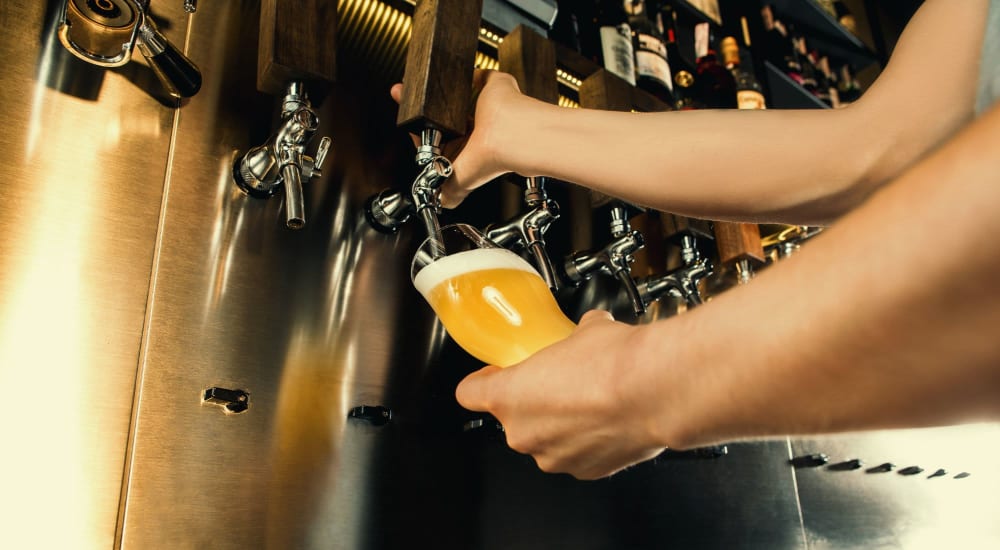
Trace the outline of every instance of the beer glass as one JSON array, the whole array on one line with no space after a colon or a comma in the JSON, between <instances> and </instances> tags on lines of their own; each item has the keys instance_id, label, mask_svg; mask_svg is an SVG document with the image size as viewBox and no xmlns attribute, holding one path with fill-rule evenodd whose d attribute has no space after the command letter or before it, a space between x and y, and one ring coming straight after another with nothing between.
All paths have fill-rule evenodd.
<instances>
[{"instance_id":1,"label":"beer glass","mask_svg":"<svg viewBox=\"0 0 1000 550\"><path fill-rule=\"evenodd\" d=\"M518 363L541 349L567 337L576 325L563 314L543 279L529 263L516 254L495 244L473 227L465 224L453 224L441 228L440 233L425 240L417 250L411 266L411 278L416 288L431 306L454 341L474 357L488 364L505 367Z\"/></svg>"}]
</instances>

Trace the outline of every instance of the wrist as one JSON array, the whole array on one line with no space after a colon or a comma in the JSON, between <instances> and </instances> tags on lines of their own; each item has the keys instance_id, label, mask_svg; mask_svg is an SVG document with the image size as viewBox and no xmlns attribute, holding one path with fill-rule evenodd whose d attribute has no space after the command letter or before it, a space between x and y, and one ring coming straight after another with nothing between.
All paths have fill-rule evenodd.
<instances>
[{"instance_id":1,"label":"wrist","mask_svg":"<svg viewBox=\"0 0 1000 550\"><path fill-rule=\"evenodd\" d=\"M497 118L497 126L492 147L495 161L503 172L513 172L525 176L545 175L541 165L536 159L545 157L545 153L539 149L550 141L542 134L553 109L560 108L518 93L513 95Z\"/></svg>"},{"instance_id":2,"label":"wrist","mask_svg":"<svg viewBox=\"0 0 1000 550\"><path fill-rule=\"evenodd\" d=\"M636 343L632 346L638 377L644 401L651 403L646 412L647 430L651 439L661 446L681 450L719 443L724 438L720 431L724 429L722 421L727 414L720 405L728 401L722 396L728 391L719 385L725 381L716 369L708 369L709 365L718 366L720 361L710 356L713 339L705 337L713 332L699 328L703 315L696 315L697 310L658 322L641 326Z\"/></svg>"}]
</instances>

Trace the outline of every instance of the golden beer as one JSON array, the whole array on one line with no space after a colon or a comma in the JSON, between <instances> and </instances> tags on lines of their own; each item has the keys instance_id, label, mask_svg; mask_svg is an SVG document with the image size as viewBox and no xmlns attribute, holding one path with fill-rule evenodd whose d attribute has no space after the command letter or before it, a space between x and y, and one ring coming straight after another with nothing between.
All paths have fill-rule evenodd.
<instances>
[{"instance_id":1,"label":"golden beer","mask_svg":"<svg viewBox=\"0 0 1000 550\"><path fill-rule=\"evenodd\" d=\"M541 349L569 336L576 326L561 311L547 286L531 265L514 253L502 248L480 248L459 252L439 259L421 269L414 278L414 284L434 310L453 339L471 355L489 364L506 367L520 362Z\"/></svg>"}]
</instances>

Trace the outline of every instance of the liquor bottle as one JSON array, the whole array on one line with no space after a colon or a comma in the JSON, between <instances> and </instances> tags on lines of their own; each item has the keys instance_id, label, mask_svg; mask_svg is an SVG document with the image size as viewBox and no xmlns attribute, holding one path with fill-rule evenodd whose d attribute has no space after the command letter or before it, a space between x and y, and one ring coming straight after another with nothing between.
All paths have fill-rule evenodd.
<instances>
[{"instance_id":1,"label":"liquor bottle","mask_svg":"<svg viewBox=\"0 0 1000 550\"><path fill-rule=\"evenodd\" d=\"M697 75L696 80L700 97L709 108L736 108L735 81L731 73L720 64L716 53L711 47L711 35L709 23L700 23L695 26L695 54L697 58Z\"/></svg>"},{"instance_id":2,"label":"liquor bottle","mask_svg":"<svg viewBox=\"0 0 1000 550\"><path fill-rule=\"evenodd\" d=\"M635 38L634 42L636 63L636 86L648 92L667 104L672 105L674 100L671 72L663 29L663 22L659 12L654 13L649 7L651 3L644 0L625 0L624 4L629 16L628 20Z\"/></svg>"},{"instance_id":3,"label":"liquor bottle","mask_svg":"<svg viewBox=\"0 0 1000 550\"><path fill-rule=\"evenodd\" d=\"M733 75L735 82L735 90L737 109L766 109L766 103L763 91L753 71L752 65L748 56L743 55L736 38L728 36L721 41L720 48L725 66Z\"/></svg>"},{"instance_id":4,"label":"liquor bottle","mask_svg":"<svg viewBox=\"0 0 1000 550\"><path fill-rule=\"evenodd\" d=\"M706 107L699 101L696 79L697 69L682 53L679 46L677 36L677 12L668 0L660 5L657 13L658 19L663 25L663 34L666 41L667 56L672 73L674 104L676 110L692 110Z\"/></svg>"},{"instance_id":5,"label":"liquor bottle","mask_svg":"<svg viewBox=\"0 0 1000 550\"><path fill-rule=\"evenodd\" d=\"M584 55L591 58L597 64L634 86L636 82L635 73L635 57L632 30L629 24L625 4L631 4L631 0L600 0L591 12L590 23L590 32L581 31L581 45Z\"/></svg>"}]
</instances>

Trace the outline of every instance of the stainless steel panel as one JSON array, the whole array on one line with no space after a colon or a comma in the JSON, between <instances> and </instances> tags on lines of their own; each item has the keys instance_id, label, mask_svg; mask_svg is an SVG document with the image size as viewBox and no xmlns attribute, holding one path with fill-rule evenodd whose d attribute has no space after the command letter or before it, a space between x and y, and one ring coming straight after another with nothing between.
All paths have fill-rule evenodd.
<instances>
[{"instance_id":1,"label":"stainless steel panel","mask_svg":"<svg viewBox=\"0 0 1000 550\"><path fill-rule=\"evenodd\" d=\"M0 5L0 59L4 59L0 80L0 150L4 150L0 206L0 420L4 437L0 465L0 545L5 548L111 548L114 542L137 366L173 113L144 89L141 66L111 73L70 57L54 36L55 3L2 1Z\"/></svg>"},{"instance_id":2,"label":"stainless steel panel","mask_svg":"<svg viewBox=\"0 0 1000 550\"><path fill-rule=\"evenodd\" d=\"M320 134L334 138L323 176L305 188L307 226L298 232L285 229L281 195L267 200L250 198L237 190L231 175L235 154L261 142L271 132L278 99L255 92L258 17L256 1L201 3L193 23L188 53L202 64L204 88L179 114L175 157L171 168L151 310L122 540L124 548L257 548L361 547L371 534L372 502L380 493L369 489L392 469L378 451L385 432L347 423L348 408L363 404L390 404L406 419L393 395L419 390L434 339L429 308L420 303L408 280L408 236L390 237L368 230L361 206L366 197L397 182L393 169L412 168L412 145L396 131L386 87L376 95L338 87L318 107ZM203 390L213 386L246 390L250 395L249 411L226 416L219 407L200 403Z\"/></svg>"},{"instance_id":3,"label":"stainless steel panel","mask_svg":"<svg viewBox=\"0 0 1000 550\"><path fill-rule=\"evenodd\" d=\"M854 459L864 462L860 469L839 471L826 467L797 469L796 474L806 534L811 548L848 549L885 549L1000 548L1000 523L996 520L1000 506L1000 471L996 454L1000 451L1000 425L994 423L953 427L888 431L807 438L792 441L795 455L827 454L831 465ZM892 463L893 472L866 473L866 469ZM913 466L920 468L920 473L905 476L898 472ZM946 473L931 478L940 469Z\"/></svg>"}]
</instances>

